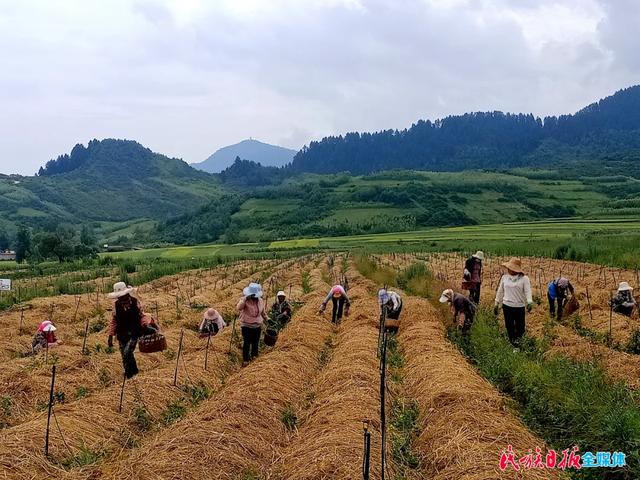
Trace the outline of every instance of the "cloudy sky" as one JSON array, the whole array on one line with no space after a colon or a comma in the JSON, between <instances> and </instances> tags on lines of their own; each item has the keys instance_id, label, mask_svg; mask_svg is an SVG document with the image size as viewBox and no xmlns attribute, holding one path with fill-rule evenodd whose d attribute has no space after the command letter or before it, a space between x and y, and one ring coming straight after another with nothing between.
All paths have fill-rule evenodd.
<instances>
[{"instance_id":1,"label":"cloudy sky","mask_svg":"<svg viewBox=\"0 0 640 480\"><path fill-rule=\"evenodd\" d=\"M250 137L296 149L313 140L334 133L408 127L416 120L480 110L531 112L539 116L572 112L621 88L640 83L640 2L633 0L205 0L0 0L0 172L31 174L47 160L93 138L133 138L156 151L192 162L201 161L219 147Z\"/></svg>"}]
</instances>

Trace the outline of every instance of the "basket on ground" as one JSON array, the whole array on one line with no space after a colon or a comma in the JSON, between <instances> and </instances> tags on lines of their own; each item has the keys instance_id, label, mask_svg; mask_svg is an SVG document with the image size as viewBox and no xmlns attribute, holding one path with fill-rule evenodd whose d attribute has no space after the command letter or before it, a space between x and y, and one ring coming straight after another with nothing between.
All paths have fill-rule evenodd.
<instances>
[{"instance_id":1,"label":"basket on ground","mask_svg":"<svg viewBox=\"0 0 640 480\"><path fill-rule=\"evenodd\" d=\"M166 339L163 334L157 333L147 335L140 337L138 345L140 353L153 353L163 351L167 349L167 344Z\"/></svg>"},{"instance_id":2,"label":"basket on ground","mask_svg":"<svg viewBox=\"0 0 640 480\"><path fill-rule=\"evenodd\" d=\"M265 332L264 337L264 341L265 345L269 346L273 346L275 345L277 340L278 334L277 330L273 329L267 329Z\"/></svg>"}]
</instances>

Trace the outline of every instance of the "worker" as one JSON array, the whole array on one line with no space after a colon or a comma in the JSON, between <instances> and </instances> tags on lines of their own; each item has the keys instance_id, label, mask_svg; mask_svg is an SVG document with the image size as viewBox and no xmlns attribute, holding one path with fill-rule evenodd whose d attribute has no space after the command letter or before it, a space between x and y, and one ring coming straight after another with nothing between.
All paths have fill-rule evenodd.
<instances>
[{"instance_id":1,"label":"worker","mask_svg":"<svg viewBox=\"0 0 640 480\"><path fill-rule=\"evenodd\" d=\"M399 317L402 310L403 304L401 296L397 293L392 291L388 291L385 287L384 289L379 290L378 295L379 303L381 308L386 307L386 318L394 320L399 320Z\"/></svg>"},{"instance_id":2,"label":"worker","mask_svg":"<svg viewBox=\"0 0 640 480\"><path fill-rule=\"evenodd\" d=\"M568 297L569 294L574 295L574 288L567 278L561 276L549 282L547 294L549 306L549 311L552 318L556 313L556 302L557 304L557 320L561 322L564 308L567 303Z\"/></svg>"},{"instance_id":3,"label":"worker","mask_svg":"<svg viewBox=\"0 0 640 480\"><path fill-rule=\"evenodd\" d=\"M213 308L209 308L204 312L203 319L200 325L199 330L200 337L214 336L221 332L226 326L226 324L223 318L218 311Z\"/></svg>"},{"instance_id":4,"label":"worker","mask_svg":"<svg viewBox=\"0 0 640 480\"><path fill-rule=\"evenodd\" d=\"M635 307L636 307L637 303L633 296L633 288L626 282L621 282L615 296L609 302L613 311L627 316L631 316Z\"/></svg>"},{"instance_id":5,"label":"worker","mask_svg":"<svg viewBox=\"0 0 640 480\"><path fill-rule=\"evenodd\" d=\"M134 354L140 336L157 333L158 328L151 317L144 314L141 302L131 294L136 290L124 282L116 282L113 287L113 292L109 293L108 297L115 300L112 317L108 329L108 347L113 348L113 336L117 338L122 358L125 378L131 378L139 372Z\"/></svg>"},{"instance_id":6,"label":"worker","mask_svg":"<svg viewBox=\"0 0 640 480\"><path fill-rule=\"evenodd\" d=\"M530 312L533 306L532 293L529 277L525 275L519 258L511 258L508 262L501 264L507 271L500 280L495 299L494 315L498 315L499 306L502 305L506 329L508 334L509 340L517 350L519 346L526 329L526 311Z\"/></svg>"},{"instance_id":7,"label":"worker","mask_svg":"<svg viewBox=\"0 0 640 480\"><path fill-rule=\"evenodd\" d=\"M286 326L290 320L292 315L292 310L290 305L286 298L285 292L281 290L276 295L276 299L271 308L270 314L271 320L276 328L276 330L280 330Z\"/></svg>"},{"instance_id":8,"label":"worker","mask_svg":"<svg viewBox=\"0 0 640 480\"><path fill-rule=\"evenodd\" d=\"M466 260L463 274L464 284L469 291L469 298L477 305L479 305L482 279L482 262L484 259L484 254L482 251L478 251Z\"/></svg>"},{"instance_id":9,"label":"worker","mask_svg":"<svg viewBox=\"0 0 640 480\"><path fill-rule=\"evenodd\" d=\"M259 352L259 343L263 324L268 318L265 309L265 301L262 299L263 293L261 285L254 283L250 283L243 291L243 297L237 305L237 310L239 314L239 318L243 340L243 367L247 365L252 360L258 356Z\"/></svg>"},{"instance_id":10,"label":"worker","mask_svg":"<svg viewBox=\"0 0 640 480\"><path fill-rule=\"evenodd\" d=\"M50 320L45 320L39 324L37 331L32 341L32 353L35 354L42 350L55 347L62 344L62 341L58 340L55 333L57 329Z\"/></svg>"},{"instance_id":11,"label":"worker","mask_svg":"<svg viewBox=\"0 0 640 480\"><path fill-rule=\"evenodd\" d=\"M341 285L334 285L329 292L327 296L322 303L319 310L319 314L325 311L328 301L331 300L333 308L332 313L332 323L338 323L342 320L343 312L347 317L349 313L350 300L343 286Z\"/></svg>"},{"instance_id":12,"label":"worker","mask_svg":"<svg viewBox=\"0 0 640 480\"><path fill-rule=\"evenodd\" d=\"M440 303L448 303L452 308L454 315L454 324L461 328L463 335L468 335L469 332L474 320L477 308L476 304L470 299L462 294L456 293L451 289L445 289L442 293L439 299Z\"/></svg>"}]
</instances>

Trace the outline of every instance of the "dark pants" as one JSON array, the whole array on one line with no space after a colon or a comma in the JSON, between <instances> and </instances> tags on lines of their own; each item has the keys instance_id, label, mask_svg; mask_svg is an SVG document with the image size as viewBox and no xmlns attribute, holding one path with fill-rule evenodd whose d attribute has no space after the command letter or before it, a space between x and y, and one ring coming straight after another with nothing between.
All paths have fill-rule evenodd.
<instances>
[{"instance_id":1,"label":"dark pants","mask_svg":"<svg viewBox=\"0 0 640 480\"><path fill-rule=\"evenodd\" d=\"M473 287L469 289L469 298L477 305L479 305L480 299L481 284L479 283L475 283Z\"/></svg>"},{"instance_id":2,"label":"dark pants","mask_svg":"<svg viewBox=\"0 0 640 480\"><path fill-rule=\"evenodd\" d=\"M333 307L332 312L332 323L338 323L342 319L345 302L345 298L338 298L332 297L332 303Z\"/></svg>"},{"instance_id":3,"label":"dark pants","mask_svg":"<svg viewBox=\"0 0 640 480\"><path fill-rule=\"evenodd\" d=\"M474 314L469 314L465 312L464 311L465 317L465 319L461 328L463 336L464 335L468 335L474 320ZM457 317L456 320L457 322Z\"/></svg>"},{"instance_id":4,"label":"dark pants","mask_svg":"<svg viewBox=\"0 0 640 480\"><path fill-rule=\"evenodd\" d=\"M118 339L123 363L125 378L131 378L139 373L134 353L138 341L138 337L128 337L130 338Z\"/></svg>"},{"instance_id":5,"label":"dark pants","mask_svg":"<svg viewBox=\"0 0 640 480\"><path fill-rule=\"evenodd\" d=\"M630 317L632 316L633 311L634 307L632 306L626 307L628 306L620 305L616 305L618 306L613 307L613 311L620 314Z\"/></svg>"},{"instance_id":6,"label":"dark pants","mask_svg":"<svg viewBox=\"0 0 640 480\"><path fill-rule=\"evenodd\" d=\"M563 310L566 303L566 297L562 296L559 296L555 299L552 298L551 295L547 294L549 305L549 309L551 316L555 315L556 311L556 302L557 304L557 318L559 322L562 318Z\"/></svg>"},{"instance_id":7,"label":"dark pants","mask_svg":"<svg viewBox=\"0 0 640 480\"><path fill-rule=\"evenodd\" d=\"M503 310L505 325L510 342L514 345L518 345L525 332L525 307L511 307L503 304Z\"/></svg>"},{"instance_id":8,"label":"dark pants","mask_svg":"<svg viewBox=\"0 0 640 480\"><path fill-rule=\"evenodd\" d=\"M387 312L386 317L393 320L398 320L402 310L403 305L401 301L397 309L395 310L387 308Z\"/></svg>"},{"instance_id":9,"label":"dark pants","mask_svg":"<svg viewBox=\"0 0 640 480\"><path fill-rule=\"evenodd\" d=\"M261 334L261 328L253 328L242 326L241 329L243 340L243 361L248 361L258 356L259 350L259 342Z\"/></svg>"}]
</instances>

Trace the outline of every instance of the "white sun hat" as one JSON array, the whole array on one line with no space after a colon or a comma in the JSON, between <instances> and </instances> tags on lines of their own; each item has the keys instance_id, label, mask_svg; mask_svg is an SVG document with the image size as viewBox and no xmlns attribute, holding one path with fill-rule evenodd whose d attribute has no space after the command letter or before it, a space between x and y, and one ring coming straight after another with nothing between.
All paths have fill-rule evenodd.
<instances>
[{"instance_id":1,"label":"white sun hat","mask_svg":"<svg viewBox=\"0 0 640 480\"><path fill-rule=\"evenodd\" d=\"M380 304L384 304L388 302L389 298L389 296L388 291L384 288L383 288L379 290L378 294L379 302Z\"/></svg>"},{"instance_id":2,"label":"white sun hat","mask_svg":"<svg viewBox=\"0 0 640 480\"><path fill-rule=\"evenodd\" d=\"M245 297L252 297L261 298L263 295L262 289L261 285L260 285L256 283L250 283L249 286L243 289L243 293Z\"/></svg>"},{"instance_id":3,"label":"white sun hat","mask_svg":"<svg viewBox=\"0 0 640 480\"><path fill-rule=\"evenodd\" d=\"M620 282L619 286L618 291L631 291L634 289L627 283L629 282Z\"/></svg>"},{"instance_id":4,"label":"white sun hat","mask_svg":"<svg viewBox=\"0 0 640 480\"><path fill-rule=\"evenodd\" d=\"M447 289L442 292L440 299L439 298L440 303L446 303L453 300L453 290L451 289Z\"/></svg>"},{"instance_id":5,"label":"white sun hat","mask_svg":"<svg viewBox=\"0 0 640 480\"><path fill-rule=\"evenodd\" d=\"M116 282L113 287L113 292L108 294L108 297L113 299L118 298L131 293L134 291L134 288L130 286L127 286L125 282Z\"/></svg>"},{"instance_id":6,"label":"white sun hat","mask_svg":"<svg viewBox=\"0 0 640 480\"><path fill-rule=\"evenodd\" d=\"M483 252L479 250L474 254L471 256L480 260L484 260L484 254Z\"/></svg>"},{"instance_id":7,"label":"white sun hat","mask_svg":"<svg viewBox=\"0 0 640 480\"><path fill-rule=\"evenodd\" d=\"M286 297L286 295L284 291L280 290L279 292L278 290L276 297L281 297L279 296Z\"/></svg>"}]
</instances>

